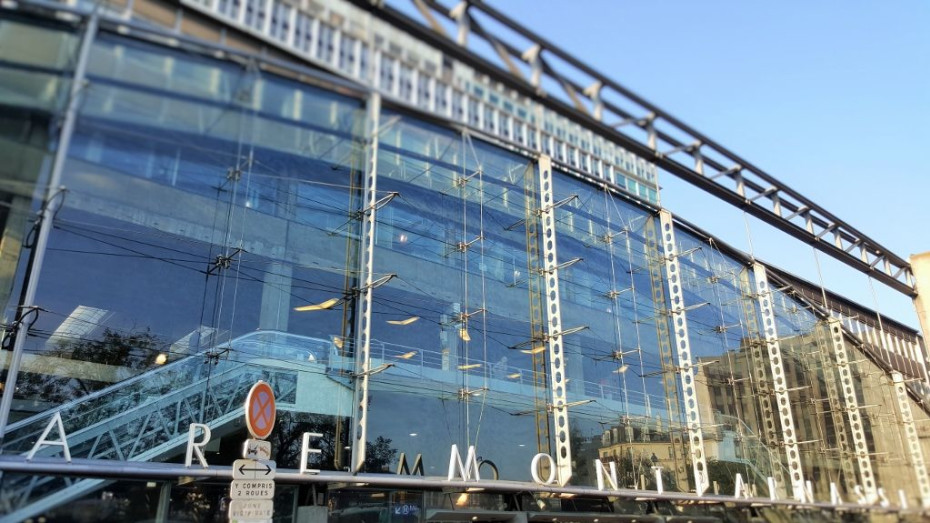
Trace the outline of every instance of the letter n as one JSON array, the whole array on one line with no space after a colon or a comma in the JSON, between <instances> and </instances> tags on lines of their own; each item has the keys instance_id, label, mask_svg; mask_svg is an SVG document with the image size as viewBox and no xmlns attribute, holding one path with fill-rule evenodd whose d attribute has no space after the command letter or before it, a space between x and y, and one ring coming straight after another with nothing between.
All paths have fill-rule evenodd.
<instances>
[{"instance_id":1,"label":"letter n","mask_svg":"<svg viewBox=\"0 0 930 523\"><path fill-rule=\"evenodd\" d=\"M594 461L597 480L598 490L605 490L605 483L609 484L612 490L618 490L618 483L616 465L613 461L609 462L610 473L607 477L607 472L603 464L599 458Z\"/></svg>"}]
</instances>

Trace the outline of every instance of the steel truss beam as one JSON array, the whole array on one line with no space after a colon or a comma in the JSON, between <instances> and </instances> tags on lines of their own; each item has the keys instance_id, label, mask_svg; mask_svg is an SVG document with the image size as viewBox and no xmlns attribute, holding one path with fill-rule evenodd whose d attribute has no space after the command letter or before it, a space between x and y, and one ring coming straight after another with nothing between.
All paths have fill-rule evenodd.
<instances>
[{"instance_id":1,"label":"steel truss beam","mask_svg":"<svg viewBox=\"0 0 930 523\"><path fill-rule=\"evenodd\" d=\"M687 432L697 495L702 495L709 486L709 481L697 393L695 388L694 369L691 354L683 289L672 215L663 209L659 214L661 229L661 235L669 290L670 304L669 312L672 323L679 365L678 372L680 377L685 411Z\"/></svg>"},{"instance_id":2,"label":"steel truss beam","mask_svg":"<svg viewBox=\"0 0 930 523\"><path fill-rule=\"evenodd\" d=\"M376 189L377 183L378 134L381 109L381 96L374 91L367 102L365 145L363 152L365 164L361 221L361 259L360 275L362 283L356 304L358 308L356 336L355 367L354 401L355 409L353 439L350 443L352 449L351 466L353 472L360 472L366 459L366 453L369 379L371 371L370 356L372 296L374 285L373 271L375 243L375 232L378 197Z\"/></svg>"},{"instance_id":3,"label":"steel truss beam","mask_svg":"<svg viewBox=\"0 0 930 523\"><path fill-rule=\"evenodd\" d=\"M914 278L907 261L782 182L547 40L480 0L465 0L452 9L435 0L414 0L428 24L427 34L421 36L431 44L521 93L612 140L670 173L749 213L759 219L909 296L916 295ZM403 29L423 31L423 25L382 1L352 0L356 5L372 11ZM451 35L443 29L442 18L457 27L457 34ZM477 46L489 46L497 53L488 57ZM561 91L545 92L542 85L558 85ZM492 33L487 23L503 29Z\"/></svg>"},{"instance_id":4,"label":"steel truss beam","mask_svg":"<svg viewBox=\"0 0 930 523\"><path fill-rule=\"evenodd\" d=\"M803 502L806 498L805 481L797 441L797 436L788 391L787 381L784 370L784 363L777 332L772 290L769 285L765 267L758 263L753 263L756 288L756 296L759 304L764 338L770 365L777 410L781 426L784 446L792 488L792 493L795 499Z\"/></svg>"}]
</instances>

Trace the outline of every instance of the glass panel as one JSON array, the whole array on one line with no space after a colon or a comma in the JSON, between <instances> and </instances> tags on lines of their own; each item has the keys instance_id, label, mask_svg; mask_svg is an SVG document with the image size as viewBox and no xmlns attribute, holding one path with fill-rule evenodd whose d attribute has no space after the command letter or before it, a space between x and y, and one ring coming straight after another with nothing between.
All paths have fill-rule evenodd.
<instances>
[{"instance_id":1,"label":"glass panel","mask_svg":"<svg viewBox=\"0 0 930 523\"><path fill-rule=\"evenodd\" d=\"M56 27L54 23L44 27L7 19L0 21L0 123L0 203L0 323L10 325L16 317L16 303L10 303L11 297L19 294L22 274L17 272L24 249L30 247L35 238L35 212L38 207L32 204L37 182L48 173L52 158L51 145L57 138L49 133L58 129L52 126L53 115L61 114L71 87L70 77L79 38L66 27Z\"/></svg>"},{"instance_id":2,"label":"glass panel","mask_svg":"<svg viewBox=\"0 0 930 523\"><path fill-rule=\"evenodd\" d=\"M641 486L641 477L654 486L653 466L664 467L664 487L670 490L687 489L686 455L682 446L678 392L674 380L667 390L664 384L671 371L660 355L671 348L664 301L663 266L654 244L650 247L647 237L655 234L654 218L607 192L564 174L556 172L554 201L568 203L556 209L558 263L567 266L559 270L562 322L566 329L584 327L584 331L564 337L568 403L582 402L569 410L574 460L577 464L573 482L597 485L592 461L616 462L621 487Z\"/></svg>"},{"instance_id":3,"label":"glass panel","mask_svg":"<svg viewBox=\"0 0 930 523\"><path fill-rule=\"evenodd\" d=\"M767 477L790 480L783 463L782 438L774 398L771 394L771 371L760 328L762 321L758 316L755 284L750 270L746 265L721 253L713 242L703 241L679 229L675 234L678 241L679 262L688 323L692 361L695 366L695 381L708 469L708 481L724 492L732 492L736 473L760 493L768 493Z\"/></svg>"},{"instance_id":4,"label":"glass panel","mask_svg":"<svg viewBox=\"0 0 930 523\"><path fill-rule=\"evenodd\" d=\"M521 353L531 336L527 304L526 203L524 176L529 160L495 149L468 137L419 123L399 114L382 114L378 194L396 192L400 195L379 211L375 263L376 277L392 274L397 276L374 292L372 323L372 365L391 362L395 366L371 378L371 408L369 422L369 444L388 443L392 452L403 452L410 458L422 454L426 474L445 474L451 445L458 444L464 458L467 445L477 445L481 457L494 463L503 478L529 480L529 463L537 448L534 424L535 395L529 356Z\"/></svg>"},{"instance_id":5,"label":"glass panel","mask_svg":"<svg viewBox=\"0 0 930 523\"><path fill-rule=\"evenodd\" d=\"M343 425L350 414L352 390L343 373L345 365L339 342L345 317L353 315L348 287L357 262L345 252L355 243L360 161L355 133L361 113L359 102L229 63L205 59L107 36L93 47L89 89L82 105L62 181L69 191L51 233L36 300L44 306L29 333L5 450L27 451L54 411L62 414L73 457L180 461L191 422L211 425L222 451L207 458L214 464L227 464L240 455L242 403L249 386L260 378L273 384L279 409L274 456L283 467L297 467L302 432L322 432L320 469L342 469L346 439ZM5 484L7 492L28 493L26 483ZM93 485L80 481L67 488L82 494ZM49 446L39 455L52 456L60 449Z\"/></svg>"}]
</instances>

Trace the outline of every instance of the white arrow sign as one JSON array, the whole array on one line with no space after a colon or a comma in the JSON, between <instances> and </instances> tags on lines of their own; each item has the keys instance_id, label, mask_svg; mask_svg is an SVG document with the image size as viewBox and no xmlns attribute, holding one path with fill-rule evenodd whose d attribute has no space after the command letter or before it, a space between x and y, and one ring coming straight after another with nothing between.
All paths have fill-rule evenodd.
<instances>
[{"instance_id":1,"label":"white arrow sign","mask_svg":"<svg viewBox=\"0 0 930 523\"><path fill-rule=\"evenodd\" d=\"M240 459L234 461L232 469L233 479L264 479L269 480L275 478L276 464L274 461L264 461L248 459Z\"/></svg>"}]
</instances>

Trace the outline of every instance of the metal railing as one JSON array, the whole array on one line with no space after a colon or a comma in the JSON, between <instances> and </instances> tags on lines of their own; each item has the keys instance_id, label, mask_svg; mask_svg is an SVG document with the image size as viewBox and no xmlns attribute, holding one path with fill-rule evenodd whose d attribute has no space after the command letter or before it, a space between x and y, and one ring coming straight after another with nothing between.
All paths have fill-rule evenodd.
<instances>
[{"instance_id":1,"label":"metal railing","mask_svg":"<svg viewBox=\"0 0 930 523\"><path fill-rule=\"evenodd\" d=\"M215 429L241 415L245 397L250 386L261 378L273 385L279 404L294 404L297 381L293 361L314 363L317 354L323 358L322 340L292 335L259 331L247 334L219 347L202 351L123 381L10 425L4 443L4 453L26 453L32 448L55 415L61 415L72 459L111 459L123 461L147 461L164 459L187 441L190 423L203 423ZM100 480L83 480L75 482L30 476L6 476L0 491L0 507L5 512L26 516L85 494L100 485ZM35 455L42 457L60 457L63 453L61 446L44 446ZM264 365L263 359L290 362L288 366ZM229 357L214 357L220 353Z\"/></svg>"}]
</instances>

